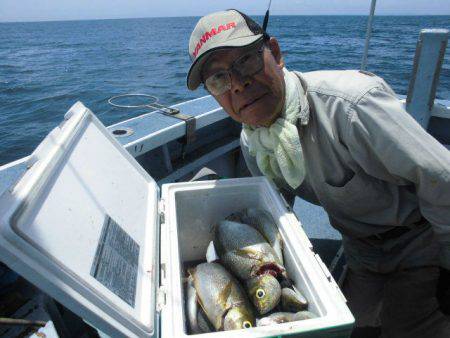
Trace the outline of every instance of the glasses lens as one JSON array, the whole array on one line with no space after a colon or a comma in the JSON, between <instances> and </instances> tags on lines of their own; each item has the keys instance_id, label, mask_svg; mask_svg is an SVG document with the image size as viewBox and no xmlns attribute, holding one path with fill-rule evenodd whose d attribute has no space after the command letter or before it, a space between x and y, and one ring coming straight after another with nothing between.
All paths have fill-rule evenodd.
<instances>
[{"instance_id":1,"label":"glasses lens","mask_svg":"<svg viewBox=\"0 0 450 338\"><path fill-rule=\"evenodd\" d=\"M234 65L234 69L242 76L251 76L261 71L264 65L262 55L262 49L257 51L253 51L243 55L239 59L235 61Z\"/></svg>"},{"instance_id":2,"label":"glasses lens","mask_svg":"<svg viewBox=\"0 0 450 338\"><path fill-rule=\"evenodd\" d=\"M231 89L231 82L230 77L228 71L219 71L206 79L205 81L205 85L208 90L214 95L220 95Z\"/></svg>"},{"instance_id":3,"label":"glasses lens","mask_svg":"<svg viewBox=\"0 0 450 338\"><path fill-rule=\"evenodd\" d=\"M261 71L264 67L264 62L262 54L263 50L262 45L256 50L250 51L239 58L233 62L232 68L243 77L251 76ZM220 95L231 89L231 78L229 70L221 70L206 79L204 83L206 88L211 94L216 95Z\"/></svg>"}]
</instances>

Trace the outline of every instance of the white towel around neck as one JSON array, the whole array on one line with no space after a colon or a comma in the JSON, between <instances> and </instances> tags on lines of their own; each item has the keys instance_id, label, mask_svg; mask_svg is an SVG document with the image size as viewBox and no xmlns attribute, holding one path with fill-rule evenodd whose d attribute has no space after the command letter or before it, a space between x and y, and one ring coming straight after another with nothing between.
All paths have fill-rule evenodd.
<instances>
[{"instance_id":1,"label":"white towel around neck","mask_svg":"<svg viewBox=\"0 0 450 338\"><path fill-rule=\"evenodd\" d=\"M257 164L262 173L270 179L284 179L289 186L295 189L301 184L304 179L306 174L303 154L298 131L296 125L301 110L300 99L301 84L299 79L295 73L291 72L284 68L285 92L285 104L280 117L274 123L268 127L254 127L244 124L243 130L247 137L249 144L249 151L252 156L256 156Z\"/></svg>"}]
</instances>

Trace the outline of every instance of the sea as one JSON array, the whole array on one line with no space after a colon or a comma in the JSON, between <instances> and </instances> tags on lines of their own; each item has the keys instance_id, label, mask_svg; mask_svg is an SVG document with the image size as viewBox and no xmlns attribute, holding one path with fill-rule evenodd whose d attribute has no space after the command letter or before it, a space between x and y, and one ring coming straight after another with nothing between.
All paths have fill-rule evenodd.
<instances>
[{"instance_id":1,"label":"sea","mask_svg":"<svg viewBox=\"0 0 450 338\"><path fill-rule=\"evenodd\" d=\"M20 23L0 23L0 165L4 164L30 154L50 130L57 126L70 106L79 100L88 107L107 125L136 116L143 111L115 108L108 104L108 99L113 96L128 93L143 93L157 96L160 103L169 105L206 95L203 89L192 92L186 88L186 75L190 62L187 51L189 36L198 19L194 17L174 17L170 18L156 18ZM359 69L363 53L367 20L366 16L271 16L268 31L279 40L288 69L304 72L329 69ZM368 70L384 78L398 94L406 94L413 63L413 59L420 30L424 28L450 28L450 16L375 16L368 60ZM437 93L437 98L450 99L450 46L446 52ZM253 17L257 21L262 22L262 17Z\"/></svg>"}]
</instances>

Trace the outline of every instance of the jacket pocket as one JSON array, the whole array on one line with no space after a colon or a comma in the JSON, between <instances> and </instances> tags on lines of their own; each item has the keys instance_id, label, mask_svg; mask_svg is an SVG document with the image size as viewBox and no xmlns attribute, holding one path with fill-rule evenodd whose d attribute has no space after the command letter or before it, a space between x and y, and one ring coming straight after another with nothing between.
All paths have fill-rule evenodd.
<instances>
[{"instance_id":1,"label":"jacket pocket","mask_svg":"<svg viewBox=\"0 0 450 338\"><path fill-rule=\"evenodd\" d=\"M335 179L332 180L331 178L326 179L325 183L329 186L333 187L334 188L342 188L350 182L353 178L355 174L353 171L349 170L347 170L344 175L344 178L340 181L339 182L335 181Z\"/></svg>"},{"instance_id":2,"label":"jacket pocket","mask_svg":"<svg viewBox=\"0 0 450 338\"><path fill-rule=\"evenodd\" d=\"M323 190L322 204L329 213L336 217L340 218L356 220L369 223L376 224L383 218L383 210L389 209L392 204L392 197L386 182L377 179L364 173L363 171L355 172L353 176L341 186L335 186L325 182Z\"/></svg>"}]
</instances>

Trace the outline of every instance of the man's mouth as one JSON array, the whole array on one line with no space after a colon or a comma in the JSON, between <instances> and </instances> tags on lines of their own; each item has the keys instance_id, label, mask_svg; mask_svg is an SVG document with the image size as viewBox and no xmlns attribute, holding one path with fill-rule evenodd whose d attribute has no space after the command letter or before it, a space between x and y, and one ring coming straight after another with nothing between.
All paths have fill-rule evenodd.
<instances>
[{"instance_id":1,"label":"man's mouth","mask_svg":"<svg viewBox=\"0 0 450 338\"><path fill-rule=\"evenodd\" d=\"M264 94L260 96L247 102L240 107L239 112L241 112L247 108L253 105L254 104L266 95L267 94Z\"/></svg>"}]
</instances>

